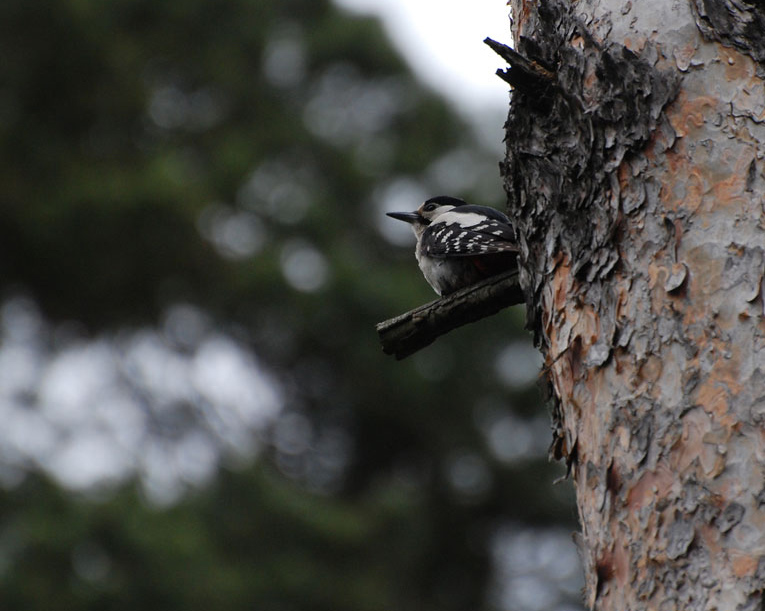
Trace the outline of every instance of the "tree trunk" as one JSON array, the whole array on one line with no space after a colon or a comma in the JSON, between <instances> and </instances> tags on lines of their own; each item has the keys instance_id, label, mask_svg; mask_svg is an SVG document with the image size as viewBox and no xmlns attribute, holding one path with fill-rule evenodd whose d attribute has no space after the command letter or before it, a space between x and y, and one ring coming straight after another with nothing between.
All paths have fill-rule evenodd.
<instances>
[{"instance_id":1,"label":"tree trunk","mask_svg":"<svg viewBox=\"0 0 765 611\"><path fill-rule=\"evenodd\" d=\"M568 460L577 490L588 605L596 609L762 609L765 584L765 324L764 320L765 220L765 9L746 0L680 0L673 2L512 0L517 51L555 76L548 84L534 82L514 90L507 126L507 156L503 168L510 216L517 221L523 249L521 279L529 310L529 322L545 355L556 423L555 454Z\"/></svg>"}]
</instances>

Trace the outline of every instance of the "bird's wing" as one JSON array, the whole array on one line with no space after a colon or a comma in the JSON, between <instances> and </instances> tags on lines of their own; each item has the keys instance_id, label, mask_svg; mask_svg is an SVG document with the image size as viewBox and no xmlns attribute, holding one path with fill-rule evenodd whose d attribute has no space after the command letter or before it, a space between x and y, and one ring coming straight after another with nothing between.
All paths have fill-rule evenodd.
<instances>
[{"instance_id":1,"label":"bird's wing","mask_svg":"<svg viewBox=\"0 0 765 611\"><path fill-rule=\"evenodd\" d=\"M487 219L475 224L464 226L458 223L433 223L425 229L422 238L422 252L428 256L438 258L474 256L488 254L519 252L511 226L491 219Z\"/></svg>"}]
</instances>

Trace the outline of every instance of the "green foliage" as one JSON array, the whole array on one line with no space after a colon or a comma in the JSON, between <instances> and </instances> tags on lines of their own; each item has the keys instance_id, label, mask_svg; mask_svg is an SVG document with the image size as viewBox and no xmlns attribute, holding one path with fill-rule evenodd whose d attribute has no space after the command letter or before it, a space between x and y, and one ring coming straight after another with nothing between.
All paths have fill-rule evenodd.
<instances>
[{"instance_id":1,"label":"green foliage","mask_svg":"<svg viewBox=\"0 0 765 611\"><path fill-rule=\"evenodd\" d=\"M502 386L495 375L498 355L508 343L522 338L520 314L508 312L454 333L409 362L397 363L381 355L372 325L434 297L416 269L411 248L396 248L382 238L380 200L396 181L414 181L437 194L428 172L441 156L466 146L497 185L497 201L480 201L485 175L466 176L464 196L484 204L500 204L496 160L470 142L469 130L441 100L418 84L389 46L377 22L339 12L325 0L61 0L45 3L5 0L0 5L0 284L4 296L30 294L53 325L74 320L88 337L110 336L138 326L158 326L168 307L188 302L207 314L219 330L240 338L272 373L285 398L283 418L296 417L308 427L310 440L301 452L286 451L273 431L261 431L262 454L254 466L220 470L213 483L165 509L146 504L133 485L98 500L67 494L37 474L0 495L0 607L24 609L286 609L369 610L487 609L491 535L504 522L546 525L571 520L570 499L552 498L549 486L560 471L537 452L525 459L501 461L487 441L487 429L504 417L532 419L542 411L534 388Z\"/></svg>"}]
</instances>

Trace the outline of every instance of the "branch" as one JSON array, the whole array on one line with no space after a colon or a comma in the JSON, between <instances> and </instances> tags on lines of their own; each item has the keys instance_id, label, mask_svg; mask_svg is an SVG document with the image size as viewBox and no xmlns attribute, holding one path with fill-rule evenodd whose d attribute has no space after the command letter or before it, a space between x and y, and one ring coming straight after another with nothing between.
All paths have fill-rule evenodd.
<instances>
[{"instance_id":1,"label":"branch","mask_svg":"<svg viewBox=\"0 0 765 611\"><path fill-rule=\"evenodd\" d=\"M510 69L504 70L498 69L496 74L510 85L522 89L527 89L555 83L555 74L550 70L536 61L528 59L510 47L487 37L484 42L510 65Z\"/></svg>"},{"instance_id":2,"label":"branch","mask_svg":"<svg viewBox=\"0 0 765 611\"><path fill-rule=\"evenodd\" d=\"M391 319L378 323L376 327L384 352L393 355L400 360L429 345L440 336L456 328L492 315L507 307L525 302L523 293L518 283L518 269L489 278Z\"/></svg>"}]
</instances>

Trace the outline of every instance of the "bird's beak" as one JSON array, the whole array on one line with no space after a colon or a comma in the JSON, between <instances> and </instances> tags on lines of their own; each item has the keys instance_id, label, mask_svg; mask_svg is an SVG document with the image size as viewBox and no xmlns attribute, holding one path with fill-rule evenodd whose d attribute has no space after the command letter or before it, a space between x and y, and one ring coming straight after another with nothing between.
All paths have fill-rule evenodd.
<instances>
[{"instance_id":1,"label":"bird's beak","mask_svg":"<svg viewBox=\"0 0 765 611\"><path fill-rule=\"evenodd\" d=\"M389 212L385 214L392 218L406 222L411 224L421 220L420 215L416 212L405 213L403 212Z\"/></svg>"}]
</instances>

